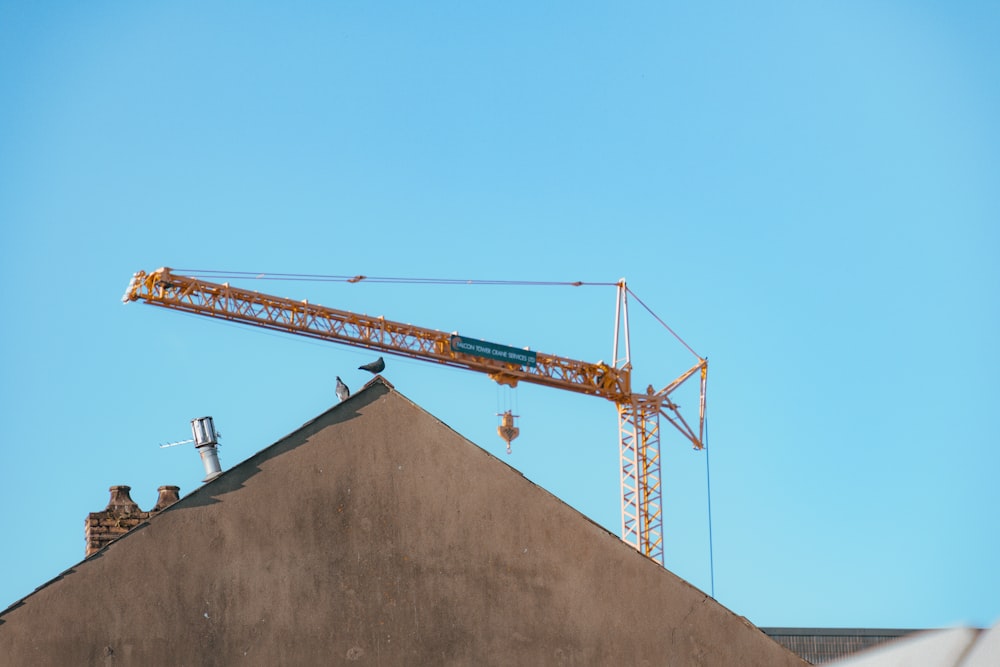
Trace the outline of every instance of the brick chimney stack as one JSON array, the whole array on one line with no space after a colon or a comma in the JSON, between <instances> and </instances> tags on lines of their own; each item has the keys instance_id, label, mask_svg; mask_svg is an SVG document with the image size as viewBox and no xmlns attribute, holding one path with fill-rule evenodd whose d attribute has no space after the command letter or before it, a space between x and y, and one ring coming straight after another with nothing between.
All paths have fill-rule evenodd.
<instances>
[{"instance_id":1,"label":"brick chimney stack","mask_svg":"<svg viewBox=\"0 0 1000 667\"><path fill-rule=\"evenodd\" d=\"M86 556L89 557L117 538L125 534L152 516L179 500L179 486L161 486L157 503L151 511L142 511L130 496L131 487L124 485L110 486L111 497L105 511L90 513L87 518L85 528Z\"/></svg>"}]
</instances>

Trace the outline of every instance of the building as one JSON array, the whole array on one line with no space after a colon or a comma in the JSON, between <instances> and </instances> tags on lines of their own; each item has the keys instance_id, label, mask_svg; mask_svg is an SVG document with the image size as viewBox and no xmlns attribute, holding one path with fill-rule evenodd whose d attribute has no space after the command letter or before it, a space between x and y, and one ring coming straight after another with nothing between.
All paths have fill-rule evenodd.
<instances>
[{"instance_id":1,"label":"building","mask_svg":"<svg viewBox=\"0 0 1000 667\"><path fill-rule=\"evenodd\" d=\"M763 632L813 665L826 664L881 645L894 642L919 631L910 629L789 628L761 628Z\"/></svg>"},{"instance_id":2,"label":"building","mask_svg":"<svg viewBox=\"0 0 1000 667\"><path fill-rule=\"evenodd\" d=\"M665 569L446 426L377 377L361 391L181 499L142 516L136 526L0 614L0 660L12 665L306 665L329 664L413 665L691 665L792 667L806 663L747 621ZM119 487L117 506L127 507Z\"/></svg>"}]
</instances>

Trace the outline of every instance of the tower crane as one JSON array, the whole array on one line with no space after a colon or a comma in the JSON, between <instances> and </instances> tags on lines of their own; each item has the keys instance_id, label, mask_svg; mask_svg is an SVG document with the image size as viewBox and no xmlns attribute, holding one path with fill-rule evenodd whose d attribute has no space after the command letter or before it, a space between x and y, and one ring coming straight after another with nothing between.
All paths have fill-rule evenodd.
<instances>
[{"instance_id":1,"label":"tower crane","mask_svg":"<svg viewBox=\"0 0 1000 667\"><path fill-rule=\"evenodd\" d=\"M624 279L617 283L616 322L613 363L581 361L521 348L516 348L398 322L248 290L177 274L165 267L150 272L138 271L130 281L122 302L140 301L161 307L369 349L483 373L500 384L514 387L522 381L599 397L613 402L617 408L619 431L621 510L621 539L651 559L663 564L663 520L660 443L660 418L663 417L698 449L704 448L705 391L708 360L697 355L697 363L659 390L650 385L643 391L633 392L628 317L628 289ZM669 396L695 374L701 376L698 429L691 428ZM517 431L506 417L500 434L515 435ZM359 275L347 282L357 282L365 278Z\"/></svg>"}]
</instances>

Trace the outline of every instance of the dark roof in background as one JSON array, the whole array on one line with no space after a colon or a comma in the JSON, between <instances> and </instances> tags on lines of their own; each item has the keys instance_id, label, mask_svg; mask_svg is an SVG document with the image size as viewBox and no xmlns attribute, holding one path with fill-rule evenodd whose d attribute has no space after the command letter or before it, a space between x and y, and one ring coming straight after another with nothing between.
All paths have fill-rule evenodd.
<instances>
[{"instance_id":1,"label":"dark roof in background","mask_svg":"<svg viewBox=\"0 0 1000 667\"><path fill-rule=\"evenodd\" d=\"M815 666L844 658L863 650L896 640L922 630L908 629L823 628L761 627L762 632Z\"/></svg>"}]
</instances>

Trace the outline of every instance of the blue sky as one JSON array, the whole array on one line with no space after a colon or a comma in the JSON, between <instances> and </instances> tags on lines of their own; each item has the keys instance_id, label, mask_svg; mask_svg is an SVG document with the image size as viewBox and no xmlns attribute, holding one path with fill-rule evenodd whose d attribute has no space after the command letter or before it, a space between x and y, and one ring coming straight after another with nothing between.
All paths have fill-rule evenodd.
<instances>
[{"instance_id":1,"label":"blue sky","mask_svg":"<svg viewBox=\"0 0 1000 667\"><path fill-rule=\"evenodd\" d=\"M999 450L996 434L1000 184L1000 6L986 2L719 2L702 3L193 3L5 3L0 6L0 264L3 461L0 471L0 515L7 537L0 553L0 608L83 559L83 518L107 505L109 485L129 484L140 507L150 508L162 483L193 491L204 474L194 451L156 445L188 437L190 419L211 414L222 433L222 467L242 461L334 404L333 375L358 388L371 353L119 302L133 271L158 268L423 278L612 282L624 276L636 294L710 362L709 397L712 533L709 541L706 458L671 433L664 443L666 567L708 592L725 605L758 625L880 627L986 626L1000 619ZM476 374L393 358L384 374L404 395L613 532L619 532L617 423L611 403L528 385L511 394ZM250 288L592 362L611 356L615 296L612 288L431 286L258 281ZM633 303L633 355L637 385L664 385L690 366L692 357ZM495 432L497 408L515 404L522 433L509 457Z\"/></svg>"}]
</instances>

